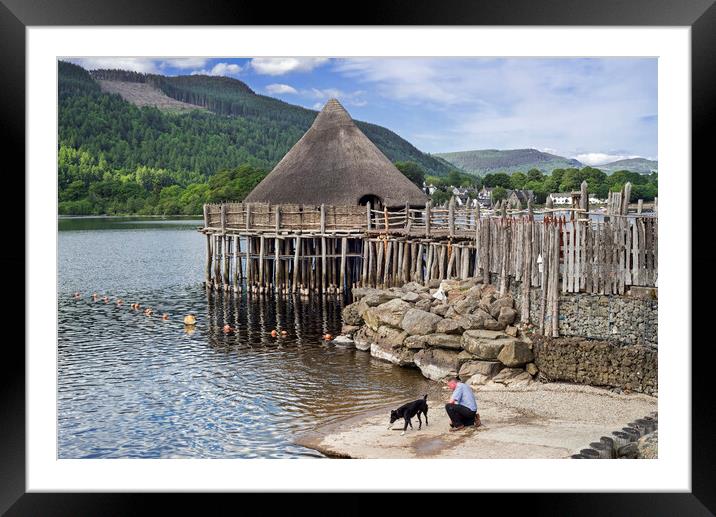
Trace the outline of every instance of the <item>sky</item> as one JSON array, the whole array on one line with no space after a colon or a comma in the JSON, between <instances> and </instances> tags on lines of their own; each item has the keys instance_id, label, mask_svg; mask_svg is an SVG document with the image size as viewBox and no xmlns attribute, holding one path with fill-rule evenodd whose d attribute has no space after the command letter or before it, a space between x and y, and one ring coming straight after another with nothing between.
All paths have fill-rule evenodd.
<instances>
[{"instance_id":1,"label":"sky","mask_svg":"<svg viewBox=\"0 0 716 517\"><path fill-rule=\"evenodd\" d=\"M510 149L531 148L579 160L589 166L635 156L657 160L657 58L312 58L306 57L288 58L69 58L87 69L115 68L167 75L207 74L233 77L244 82L257 93L318 111L329 98L336 97L354 118L387 127L423 151L433 153L488 149Z\"/></svg>"}]
</instances>

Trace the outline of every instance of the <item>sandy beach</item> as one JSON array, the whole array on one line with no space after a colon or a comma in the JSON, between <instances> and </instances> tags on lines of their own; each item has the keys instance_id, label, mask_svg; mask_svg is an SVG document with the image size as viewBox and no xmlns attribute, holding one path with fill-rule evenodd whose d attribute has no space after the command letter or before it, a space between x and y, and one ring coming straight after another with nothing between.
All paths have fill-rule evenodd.
<instances>
[{"instance_id":1,"label":"sandy beach","mask_svg":"<svg viewBox=\"0 0 716 517\"><path fill-rule=\"evenodd\" d=\"M401 436L402 420L396 421L391 431L387 429L389 411L396 408L388 407L334 423L299 436L296 443L317 450L331 457L348 458L492 458L565 458L636 419L644 417L657 410L657 398L642 394L620 394L604 389L587 386L559 383L535 384L522 388L510 388L498 386L485 386L475 391L483 426L476 428L466 428L457 432L449 432L449 421L443 406L449 397L449 390L445 388L443 401L431 396L428 400L430 424L418 430L417 418L413 421L414 429Z\"/></svg>"}]
</instances>

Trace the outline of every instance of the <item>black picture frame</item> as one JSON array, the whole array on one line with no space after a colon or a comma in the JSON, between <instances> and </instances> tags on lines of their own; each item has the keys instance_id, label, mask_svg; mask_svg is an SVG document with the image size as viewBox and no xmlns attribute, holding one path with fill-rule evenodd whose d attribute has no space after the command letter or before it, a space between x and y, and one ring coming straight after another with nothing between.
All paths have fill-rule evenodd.
<instances>
[{"instance_id":1,"label":"black picture frame","mask_svg":"<svg viewBox=\"0 0 716 517\"><path fill-rule=\"evenodd\" d=\"M364 1L349 18L327 2L274 4L237 1L200 2L187 0L125 1L91 0L0 0L0 62L3 72L0 111L3 156L16 158L14 171L25 171L25 30L27 26L104 25L342 25L349 21L356 25L416 25L687 26L691 27L692 113L692 146L693 170L703 165L703 174L710 173L707 162L714 132L716 71L714 39L716 32L716 7L713 0L557 0L547 1L525 0L469 2L465 1L393 1L384 5ZM711 431L716 423L714 406L710 399L711 342L699 340L685 328L683 343L662 343L692 351L692 491L688 493L600 494L510 494L509 506L528 508L531 515L713 515L716 510L716 458ZM25 353L15 340L4 340L0 418L0 511L12 515L123 515L141 510L133 494L25 493ZM25 286L19 276L11 273L25 269L24 245L15 241L2 258L2 270L18 284L9 288L16 294ZM12 213L19 217L25 212L24 176L14 172L14 189L5 188ZM340 514L362 514L368 502L354 493L352 503ZM168 512L173 504L185 505L185 498L170 494L158 496ZM708 305L684 299L683 303L691 303L697 321L703 321ZM692 256L691 271L710 267L713 261ZM690 205L694 237L697 223L709 219L696 216L696 203ZM472 508L487 507L486 495L478 495ZM5 310L4 314L17 314L17 296ZM316 13L334 13L334 19L320 19ZM504 501L507 494L495 495L496 502ZM455 507L448 503L443 510L452 511ZM243 500L246 505L259 502ZM24 234L16 238L24 242Z\"/></svg>"}]
</instances>

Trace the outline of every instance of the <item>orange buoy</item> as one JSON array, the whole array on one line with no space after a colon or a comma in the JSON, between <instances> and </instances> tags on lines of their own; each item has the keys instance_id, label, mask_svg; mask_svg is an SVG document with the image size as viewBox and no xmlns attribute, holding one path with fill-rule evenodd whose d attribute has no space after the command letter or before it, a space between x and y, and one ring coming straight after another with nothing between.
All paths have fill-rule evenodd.
<instances>
[{"instance_id":1,"label":"orange buoy","mask_svg":"<svg viewBox=\"0 0 716 517\"><path fill-rule=\"evenodd\" d=\"M270 334L271 334L272 337L276 337L278 333L277 332L275 329L273 330L272 330Z\"/></svg>"},{"instance_id":2,"label":"orange buoy","mask_svg":"<svg viewBox=\"0 0 716 517\"><path fill-rule=\"evenodd\" d=\"M194 315L191 314L184 316L183 323L188 326L192 326L196 324L196 319Z\"/></svg>"},{"instance_id":3,"label":"orange buoy","mask_svg":"<svg viewBox=\"0 0 716 517\"><path fill-rule=\"evenodd\" d=\"M166 313L165 312L162 316L162 320L167 320L169 319L169 315Z\"/></svg>"},{"instance_id":4,"label":"orange buoy","mask_svg":"<svg viewBox=\"0 0 716 517\"><path fill-rule=\"evenodd\" d=\"M106 296L104 296L103 299L104 303L108 303L109 302L109 298Z\"/></svg>"},{"instance_id":5,"label":"orange buoy","mask_svg":"<svg viewBox=\"0 0 716 517\"><path fill-rule=\"evenodd\" d=\"M145 315L147 316L151 316L153 314L153 310L150 308L146 308L144 312Z\"/></svg>"},{"instance_id":6,"label":"orange buoy","mask_svg":"<svg viewBox=\"0 0 716 517\"><path fill-rule=\"evenodd\" d=\"M280 334L282 337L286 337L287 335L287 331L283 330L281 330Z\"/></svg>"},{"instance_id":7,"label":"orange buoy","mask_svg":"<svg viewBox=\"0 0 716 517\"><path fill-rule=\"evenodd\" d=\"M228 334L229 333L233 331L232 327L228 324L225 324L223 328L223 332Z\"/></svg>"},{"instance_id":8,"label":"orange buoy","mask_svg":"<svg viewBox=\"0 0 716 517\"><path fill-rule=\"evenodd\" d=\"M323 337L323 338L325 341L329 341L333 339L332 335L330 334L325 334Z\"/></svg>"}]
</instances>

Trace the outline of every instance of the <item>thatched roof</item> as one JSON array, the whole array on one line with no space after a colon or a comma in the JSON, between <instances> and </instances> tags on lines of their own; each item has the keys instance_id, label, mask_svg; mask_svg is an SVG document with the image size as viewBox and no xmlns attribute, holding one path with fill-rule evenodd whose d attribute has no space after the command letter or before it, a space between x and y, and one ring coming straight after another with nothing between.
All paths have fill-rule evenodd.
<instances>
[{"instance_id":1,"label":"thatched roof","mask_svg":"<svg viewBox=\"0 0 716 517\"><path fill-rule=\"evenodd\" d=\"M326 104L309 129L265 178L246 198L246 202L292 203L307 204L358 205L362 197L372 195L377 196L385 206L424 205L427 199L423 191L405 177L393 164L360 130L340 103L332 98Z\"/></svg>"}]
</instances>

